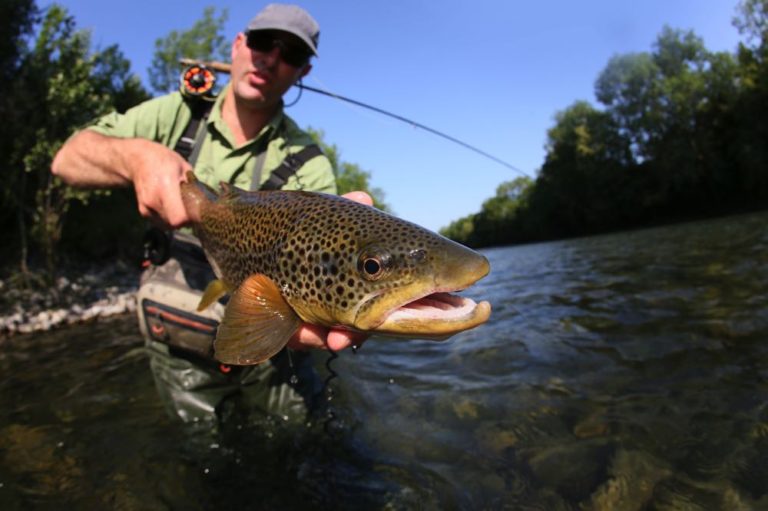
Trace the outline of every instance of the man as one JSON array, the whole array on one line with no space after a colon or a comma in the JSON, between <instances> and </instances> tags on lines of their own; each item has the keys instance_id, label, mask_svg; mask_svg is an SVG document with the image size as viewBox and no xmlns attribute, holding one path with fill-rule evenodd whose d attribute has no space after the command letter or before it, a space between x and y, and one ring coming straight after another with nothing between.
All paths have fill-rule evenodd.
<instances>
[{"instance_id":1,"label":"man","mask_svg":"<svg viewBox=\"0 0 768 511\"><path fill-rule=\"evenodd\" d=\"M234 40L231 51L231 80L214 103L197 136L192 153L195 157L194 170L200 180L216 188L221 180L246 189L258 189L289 156L296 155L314 142L283 111L283 96L292 85L311 71L310 57L317 55L319 28L315 20L304 10L296 6L272 4L263 9ZM179 92L144 102L121 115L113 113L101 118L93 126L72 135L53 160L52 172L72 186L112 187L132 185L135 190L139 211L157 225L175 230L190 221L181 200L179 184L193 165L173 150L191 122L193 107ZM302 417L311 385L295 375L306 375L307 357L282 354L272 361L253 368L220 368L212 361L174 346L173 339L166 343L148 337L147 344L155 380L171 411L187 422L221 418L223 404L239 400L268 413ZM319 155L301 163L300 167L282 183L282 190L300 189L336 193L333 171L327 157ZM296 350L311 348L339 350L362 342L363 335L304 324L287 346ZM356 191L349 198L370 204L370 196ZM151 270L142 279L151 281L157 273ZM184 310L195 310L185 303Z\"/></svg>"}]
</instances>

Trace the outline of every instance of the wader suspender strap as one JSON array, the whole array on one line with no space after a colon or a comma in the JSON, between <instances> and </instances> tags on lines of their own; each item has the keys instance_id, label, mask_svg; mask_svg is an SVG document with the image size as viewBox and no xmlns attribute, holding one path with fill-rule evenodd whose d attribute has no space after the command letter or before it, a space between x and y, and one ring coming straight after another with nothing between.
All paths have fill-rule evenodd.
<instances>
[{"instance_id":1,"label":"wader suspender strap","mask_svg":"<svg viewBox=\"0 0 768 511\"><path fill-rule=\"evenodd\" d=\"M261 190L277 190L284 186L288 179L293 175L306 163L313 158L323 154L319 146L313 144L306 147L294 154L289 154L277 169L273 170L268 180L261 186Z\"/></svg>"},{"instance_id":2,"label":"wader suspender strap","mask_svg":"<svg viewBox=\"0 0 768 511\"><path fill-rule=\"evenodd\" d=\"M250 190L254 191L259 189L260 180L267 154L270 141L267 137L263 137L255 151L256 155L251 173L251 181ZM230 183L234 183L235 179L242 170L242 169L231 177Z\"/></svg>"},{"instance_id":3,"label":"wader suspender strap","mask_svg":"<svg viewBox=\"0 0 768 511\"><path fill-rule=\"evenodd\" d=\"M206 121L214 103L213 101L200 100L191 104L191 110L192 116L181 137L176 144L174 150L190 163L193 167L198 156L202 140L206 130L199 130L200 125Z\"/></svg>"}]
</instances>

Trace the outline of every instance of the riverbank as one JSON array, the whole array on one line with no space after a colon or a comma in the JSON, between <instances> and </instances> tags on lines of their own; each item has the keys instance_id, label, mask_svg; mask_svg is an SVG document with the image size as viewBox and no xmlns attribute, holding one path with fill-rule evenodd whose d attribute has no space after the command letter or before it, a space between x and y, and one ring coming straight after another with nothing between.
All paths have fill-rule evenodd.
<instances>
[{"instance_id":1,"label":"riverbank","mask_svg":"<svg viewBox=\"0 0 768 511\"><path fill-rule=\"evenodd\" d=\"M0 278L0 338L8 338L15 335L46 331L57 327L92 321L119 314L132 313L136 310L136 294L140 270L119 260L114 264L91 267L76 266L68 268L57 278L54 286L20 285L18 275Z\"/></svg>"}]
</instances>

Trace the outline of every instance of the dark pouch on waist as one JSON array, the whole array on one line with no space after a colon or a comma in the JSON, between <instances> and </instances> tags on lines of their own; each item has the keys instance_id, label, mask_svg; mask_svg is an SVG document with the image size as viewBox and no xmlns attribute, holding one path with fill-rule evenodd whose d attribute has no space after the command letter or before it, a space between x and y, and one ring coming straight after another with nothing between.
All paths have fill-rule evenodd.
<instances>
[{"instance_id":1,"label":"dark pouch on waist","mask_svg":"<svg viewBox=\"0 0 768 511\"><path fill-rule=\"evenodd\" d=\"M213 356L213 342L219 322L215 320L185 311L144 297L141 303L146 332L151 339L208 358Z\"/></svg>"}]
</instances>

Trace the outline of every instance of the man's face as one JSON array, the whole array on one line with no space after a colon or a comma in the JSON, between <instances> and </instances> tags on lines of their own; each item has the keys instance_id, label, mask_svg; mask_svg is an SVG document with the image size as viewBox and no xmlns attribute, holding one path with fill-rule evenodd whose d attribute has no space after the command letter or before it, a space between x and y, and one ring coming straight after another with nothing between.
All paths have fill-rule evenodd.
<instances>
[{"instance_id":1,"label":"man's face","mask_svg":"<svg viewBox=\"0 0 768 511\"><path fill-rule=\"evenodd\" d=\"M280 103L283 94L299 79L307 74L311 68L307 58L301 59L301 50L306 49L293 35L277 31L260 31L252 34L250 39L243 33L238 34L233 44L231 54L232 58L231 77L233 92L238 99L255 108L270 108Z\"/></svg>"}]
</instances>

